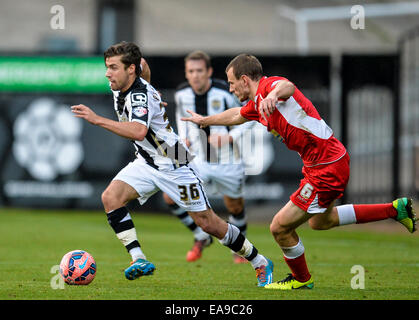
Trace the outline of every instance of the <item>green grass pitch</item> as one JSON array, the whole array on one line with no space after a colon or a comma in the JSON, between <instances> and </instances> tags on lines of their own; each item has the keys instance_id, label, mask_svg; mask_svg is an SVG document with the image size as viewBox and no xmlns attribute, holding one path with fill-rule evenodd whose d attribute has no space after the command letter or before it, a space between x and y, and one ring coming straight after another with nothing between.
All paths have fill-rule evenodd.
<instances>
[{"instance_id":1,"label":"green grass pitch","mask_svg":"<svg viewBox=\"0 0 419 320\"><path fill-rule=\"evenodd\" d=\"M0 208L0 300L7 300L149 300L294 300L298 299L329 300L356 300L360 299L409 300L419 300L419 271L418 236L403 232L389 233L353 228L337 228L327 231L315 231L303 226L299 232L306 249L306 257L315 282L314 290L299 290L283 292L258 288L254 271L249 264L233 265L231 252L217 241L205 251L202 259L194 263L186 263L185 253L192 246L192 235L174 216L158 214L132 213L141 245L148 259L157 266L154 275L131 281L124 279L123 270L129 265L130 257L109 226L104 213L95 211L60 211ZM64 289L52 289L51 282L57 274L51 272L51 267L58 265L65 252L81 248L92 254L97 263L96 279L88 286L64 286ZM272 259L275 265L274 280L279 280L285 277L288 271L281 254L269 231L269 223L249 223L248 237L263 254ZM361 265L365 271L364 289L351 289L351 279L357 275L350 272L353 265Z\"/></svg>"}]
</instances>

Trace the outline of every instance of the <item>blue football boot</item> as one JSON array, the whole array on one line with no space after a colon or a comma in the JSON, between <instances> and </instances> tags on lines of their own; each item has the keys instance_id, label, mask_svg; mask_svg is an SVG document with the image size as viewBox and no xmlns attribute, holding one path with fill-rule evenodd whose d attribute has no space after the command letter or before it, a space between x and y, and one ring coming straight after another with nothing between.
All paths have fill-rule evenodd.
<instances>
[{"instance_id":1,"label":"blue football boot","mask_svg":"<svg viewBox=\"0 0 419 320\"><path fill-rule=\"evenodd\" d=\"M141 258L131 262L131 264L125 271L125 277L129 280L133 280L138 278L142 276L152 275L155 269L155 265L150 262L144 259L141 259Z\"/></svg>"}]
</instances>

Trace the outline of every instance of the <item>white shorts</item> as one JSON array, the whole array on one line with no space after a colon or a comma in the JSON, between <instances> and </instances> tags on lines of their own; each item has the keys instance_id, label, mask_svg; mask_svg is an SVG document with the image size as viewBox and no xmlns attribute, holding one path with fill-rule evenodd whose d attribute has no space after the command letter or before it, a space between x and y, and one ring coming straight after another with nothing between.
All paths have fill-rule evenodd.
<instances>
[{"instance_id":1,"label":"white shorts","mask_svg":"<svg viewBox=\"0 0 419 320\"><path fill-rule=\"evenodd\" d=\"M136 190L139 195L138 201L143 204L153 195L160 190L164 192L182 208L189 212L198 212L207 210L210 206L204 189L201 181L193 169L187 166L183 166L175 170L159 171L150 166L139 159L136 159L125 167L115 176L113 180L119 180L125 182Z\"/></svg>"},{"instance_id":2,"label":"white shorts","mask_svg":"<svg viewBox=\"0 0 419 320\"><path fill-rule=\"evenodd\" d=\"M245 170L243 164L213 164L206 162L194 162L189 165L195 170L199 177L205 184L212 183L219 194L227 196L234 199L241 198L243 197L243 192L245 177Z\"/></svg>"}]
</instances>

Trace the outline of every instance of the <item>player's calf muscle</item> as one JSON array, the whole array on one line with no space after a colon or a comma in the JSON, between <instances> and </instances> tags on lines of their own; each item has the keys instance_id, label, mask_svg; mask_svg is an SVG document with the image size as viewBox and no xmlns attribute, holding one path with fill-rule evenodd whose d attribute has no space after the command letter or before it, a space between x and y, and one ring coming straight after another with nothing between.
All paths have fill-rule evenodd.
<instances>
[{"instance_id":1,"label":"player's calf muscle","mask_svg":"<svg viewBox=\"0 0 419 320\"><path fill-rule=\"evenodd\" d=\"M339 219L336 208L334 207L330 207L326 212L322 213L314 214L312 218L310 218L309 222L309 226L314 230L327 230L339 225Z\"/></svg>"},{"instance_id":2,"label":"player's calf muscle","mask_svg":"<svg viewBox=\"0 0 419 320\"><path fill-rule=\"evenodd\" d=\"M219 239L222 239L225 235L227 231L227 223L217 216L209 209L209 210L198 212L188 212L198 226L204 231L209 234L213 235Z\"/></svg>"}]
</instances>

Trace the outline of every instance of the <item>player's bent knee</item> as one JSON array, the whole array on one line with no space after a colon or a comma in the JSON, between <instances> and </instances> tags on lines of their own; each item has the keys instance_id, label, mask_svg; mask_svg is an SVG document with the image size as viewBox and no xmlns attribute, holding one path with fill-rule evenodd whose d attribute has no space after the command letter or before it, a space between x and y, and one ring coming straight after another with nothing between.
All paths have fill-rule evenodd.
<instances>
[{"instance_id":1,"label":"player's bent knee","mask_svg":"<svg viewBox=\"0 0 419 320\"><path fill-rule=\"evenodd\" d=\"M108 190L106 190L102 193L101 197L102 203L106 212L110 212L111 211L119 208L125 205L125 204L120 201L114 194Z\"/></svg>"},{"instance_id":2,"label":"player's bent knee","mask_svg":"<svg viewBox=\"0 0 419 320\"><path fill-rule=\"evenodd\" d=\"M106 189L103 193L102 191L101 199L102 203L105 208L110 204L110 196L108 191Z\"/></svg>"},{"instance_id":3,"label":"player's bent knee","mask_svg":"<svg viewBox=\"0 0 419 320\"><path fill-rule=\"evenodd\" d=\"M280 236L285 233L287 229L276 221L274 219L270 225L270 231L272 235L276 238Z\"/></svg>"},{"instance_id":4,"label":"player's bent knee","mask_svg":"<svg viewBox=\"0 0 419 320\"><path fill-rule=\"evenodd\" d=\"M287 224L283 221L282 220L280 216L275 216L271 224L270 225L270 231L273 236L277 242L288 238L291 233L296 229L292 227Z\"/></svg>"}]
</instances>

